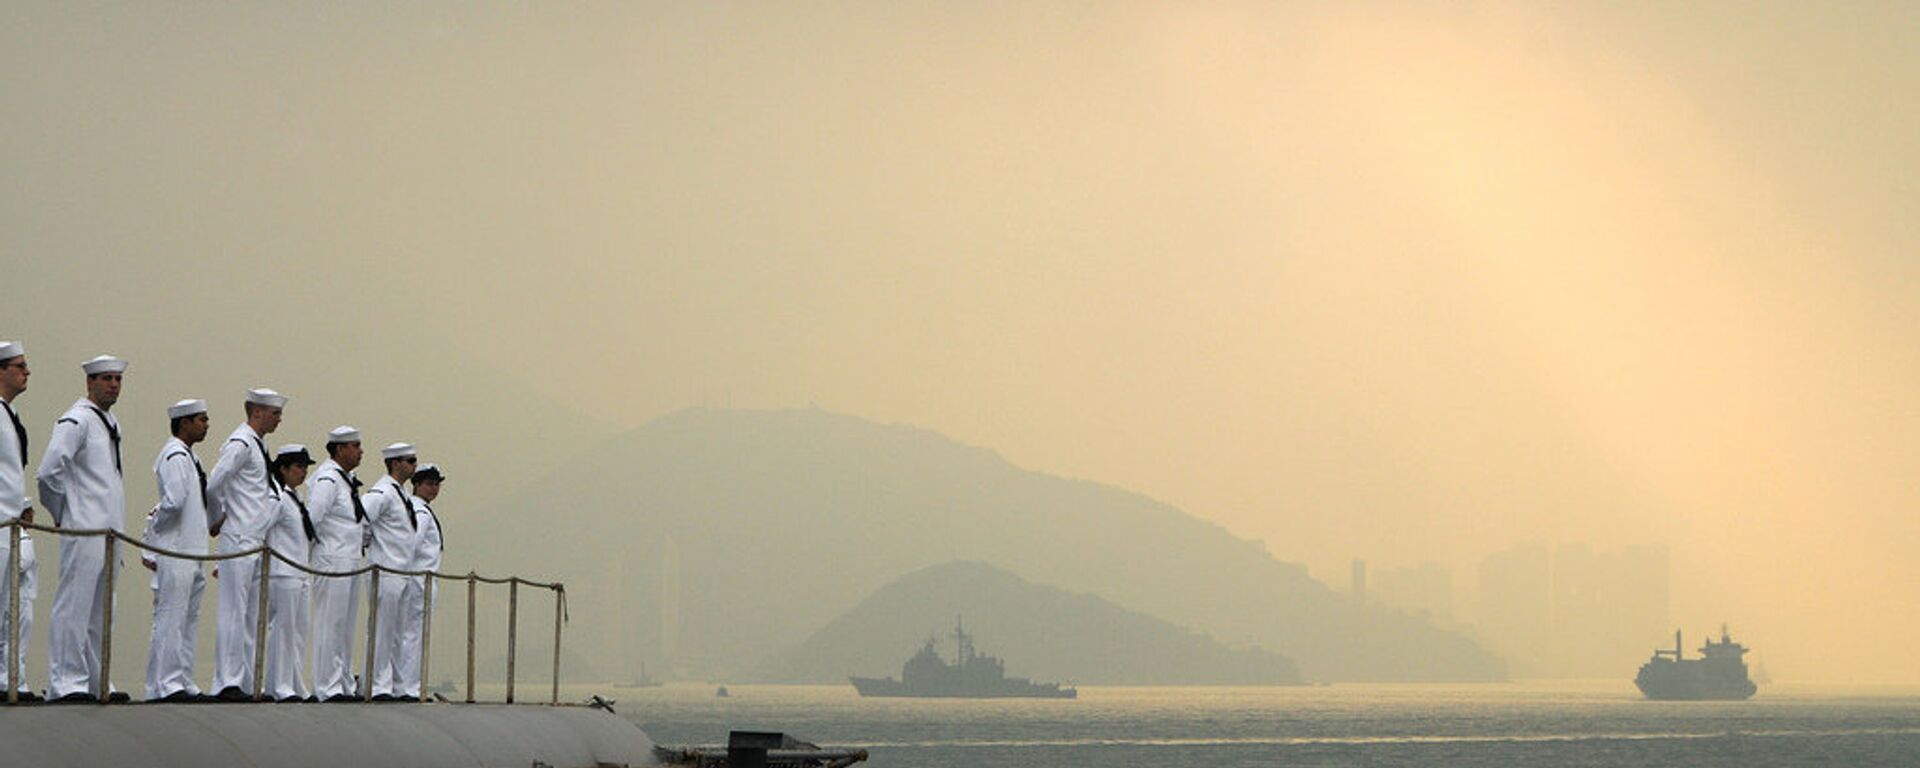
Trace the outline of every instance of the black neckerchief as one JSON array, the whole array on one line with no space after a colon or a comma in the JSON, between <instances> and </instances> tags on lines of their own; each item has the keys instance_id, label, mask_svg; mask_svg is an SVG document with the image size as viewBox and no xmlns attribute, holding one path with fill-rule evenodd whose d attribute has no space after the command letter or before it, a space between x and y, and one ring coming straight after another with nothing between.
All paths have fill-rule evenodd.
<instances>
[{"instance_id":1,"label":"black neckerchief","mask_svg":"<svg viewBox=\"0 0 1920 768\"><path fill-rule=\"evenodd\" d=\"M317 535L306 506L296 493L292 493L289 489L289 495L299 510L304 532L310 544L317 540Z\"/></svg>"},{"instance_id":2,"label":"black neckerchief","mask_svg":"<svg viewBox=\"0 0 1920 768\"><path fill-rule=\"evenodd\" d=\"M355 522L364 522L366 516L362 500L357 492L361 484L356 478L346 473L344 469L336 466L338 473L346 487L346 491L349 495L354 512Z\"/></svg>"},{"instance_id":3,"label":"black neckerchief","mask_svg":"<svg viewBox=\"0 0 1920 768\"><path fill-rule=\"evenodd\" d=\"M252 441L256 446L263 460L263 472L270 494L277 499L279 495L278 484L273 472L272 461L263 444L257 438ZM231 437L227 442L245 444L250 441L235 437Z\"/></svg>"},{"instance_id":4,"label":"black neckerchief","mask_svg":"<svg viewBox=\"0 0 1920 768\"><path fill-rule=\"evenodd\" d=\"M279 483L273 471L273 463L261 439L255 438L254 441L263 460L263 470L270 493L275 498L279 498Z\"/></svg>"},{"instance_id":5,"label":"black neckerchief","mask_svg":"<svg viewBox=\"0 0 1920 768\"><path fill-rule=\"evenodd\" d=\"M413 530L418 531L417 512L411 503L409 494L404 489L399 486L399 482L396 479L395 484L396 492L409 514L409 522Z\"/></svg>"},{"instance_id":6,"label":"black neckerchief","mask_svg":"<svg viewBox=\"0 0 1920 768\"><path fill-rule=\"evenodd\" d=\"M207 476L202 465L194 454L188 453L198 477L201 501L204 507L206 502Z\"/></svg>"},{"instance_id":7,"label":"black neckerchief","mask_svg":"<svg viewBox=\"0 0 1920 768\"><path fill-rule=\"evenodd\" d=\"M192 454L190 449L185 448L170 455L188 458L195 471L198 478L201 504L205 505L207 480L206 475L196 456Z\"/></svg>"},{"instance_id":8,"label":"black neckerchief","mask_svg":"<svg viewBox=\"0 0 1920 768\"><path fill-rule=\"evenodd\" d=\"M433 523L434 529L440 536L441 540L439 550L444 553L445 548L444 529L439 522L437 518L437 514L432 510L431 506L423 501L423 505L426 508Z\"/></svg>"},{"instance_id":9,"label":"black neckerchief","mask_svg":"<svg viewBox=\"0 0 1920 768\"><path fill-rule=\"evenodd\" d=\"M109 434L112 445L116 470L116 474L123 474L120 446L121 437L117 428L109 419L106 413L95 405L89 404L89 408L94 412Z\"/></svg>"},{"instance_id":10,"label":"black neckerchief","mask_svg":"<svg viewBox=\"0 0 1920 768\"><path fill-rule=\"evenodd\" d=\"M181 454L189 458L195 470L198 480L201 502L204 510L206 504L207 476L196 455L189 449L181 451ZM207 515L208 522L209 536L215 535L213 531L213 522L212 515Z\"/></svg>"},{"instance_id":11,"label":"black neckerchief","mask_svg":"<svg viewBox=\"0 0 1920 768\"><path fill-rule=\"evenodd\" d=\"M10 419L16 434L20 451L21 464L23 469L26 465L29 443L26 431L16 411L5 400L0 400L0 406L4 406Z\"/></svg>"}]
</instances>

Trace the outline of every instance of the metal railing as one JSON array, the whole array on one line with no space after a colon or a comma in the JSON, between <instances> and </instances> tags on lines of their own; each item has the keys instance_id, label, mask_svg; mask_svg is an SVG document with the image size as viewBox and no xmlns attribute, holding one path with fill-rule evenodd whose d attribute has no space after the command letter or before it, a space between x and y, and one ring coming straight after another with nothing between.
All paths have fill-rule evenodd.
<instances>
[{"instance_id":1,"label":"metal railing","mask_svg":"<svg viewBox=\"0 0 1920 768\"><path fill-rule=\"evenodd\" d=\"M476 607L478 584L507 585L509 592L505 703L514 704L519 587L524 586L552 591L555 599L551 703L558 705L562 630L568 617L565 586L560 582L543 583L516 577L483 577L471 571L464 575L392 569L371 564L350 571L322 571L294 561L264 545L228 554L192 554L154 546L111 529L72 529L44 526L15 519L0 524L7 532L9 547L6 565L8 585L6 621L8 704L18 704L20 661L20 547L23 528L64 537L101 537L105 554L104 574L107 598L101 607L103 624L100 671L97 696L103 704L109 701L112 658L113 610L117 573L115 541L123 542L159 556L202 562L214 562L258 556L259 560L258 609L254 641L254 701L264 701L270 561L275 559L297 570L317 577L348 578L370 573L368 590L367 663L360 681L360 698L370 701L378 626L379 582L381 574L424 578L420 677L424 689L430 667L433 580L461 581L467 584L466 661L465 703L476 703Z\"/></svg>"}]
</instances>

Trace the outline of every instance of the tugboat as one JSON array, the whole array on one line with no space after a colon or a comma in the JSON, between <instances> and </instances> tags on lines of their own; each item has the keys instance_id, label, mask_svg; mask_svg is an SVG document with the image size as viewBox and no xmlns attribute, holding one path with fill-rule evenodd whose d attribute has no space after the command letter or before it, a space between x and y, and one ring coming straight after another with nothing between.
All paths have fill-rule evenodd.
<instances>
[{"instance_id":1,"label":"tugboat","mask_svg":"<svg viewBox=\"0 0 1920 768\"><path fill-rule=\"evenodd\" d=\"M958 622L954 634L958 647L957 662L949 664L938 652L935 639L930 637L919 652L904 663L901 679L850 677L851 682L862 697L981 698L1077 698L1077 690L1057 683L1038 683L1025 678L1010 678L1005 675L1003 662L998 657L976 654L971 637Z\"/></svg>"},{"instance_id":2,"label":"tugboat","mask_svg":"<svg viewBox=\"0 0 1920 768\"><path fill-rule=\"evenodd\" d=\"M1701 649L1702 659L1684 659L1681 633L1676 631L1674 648L1670 650L1655 650L1652 658L1640 668L1635 683L1647 698L1657 700L1745 700L1754 695L1758 688L1748 675L1748 670L1743 658L1748 649L1730 639L1727 629L1723 624L1720 640L1710 639Z\"/></svg>"}]
</instances>

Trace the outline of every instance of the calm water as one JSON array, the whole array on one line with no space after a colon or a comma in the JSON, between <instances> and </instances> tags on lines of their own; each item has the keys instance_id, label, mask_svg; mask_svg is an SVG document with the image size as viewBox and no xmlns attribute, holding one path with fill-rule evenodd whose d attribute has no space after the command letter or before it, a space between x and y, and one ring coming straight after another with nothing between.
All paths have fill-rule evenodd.
<instances>
[{"instance_id":1,"label":"calm water","mask_svg":"<svg viewBox=\"0 0 1920 768\"><path fill-rule=\"evenodd\" d=\"M1920 690L1769 687L1748 703L1644 702L1629 683L1470 685L1466 686L1341 686L1314 688L1084 688L1076 701L1006 700L943 701L862 699L849 687L730 686L731 698L714 698L712 685L616 690L619 711L642 726L660 743L680 745L722 743L729 728L782 730L827 746L867 747L875 768L939 766L1430 766L1435 765L1646 766L1920 766Z\"/></svg>"}]
</instances>

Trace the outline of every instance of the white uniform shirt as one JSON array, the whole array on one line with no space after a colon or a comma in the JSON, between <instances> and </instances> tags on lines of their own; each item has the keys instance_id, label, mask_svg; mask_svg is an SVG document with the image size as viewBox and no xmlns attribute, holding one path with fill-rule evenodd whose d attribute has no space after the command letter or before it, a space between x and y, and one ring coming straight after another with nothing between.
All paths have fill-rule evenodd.
<instances>
[{"instance_id":1,"label":"white uniform shirt","mask_svg":"<svg viewBox=\"0 0 1920 768\"><path fill-rule=\"evenodd\" d=\"M113 417L82 397L55 424L37 476L41 503L58 526L73 529L109 529L125 532L125 495L117 443L118 423Z\"/></svg>"},{"instance_id":2,"label":"white uniform shirt","mask_svg":"<svg viewBox=\"0 0 1920 768\"><path fill-rule=\"evenodd\" d=\"M161 450L154 467L160 498L149 517L149 524L145 542L167 549L195 554L206 554L209 550L208 518L203 487L203 470L197 458L183 441L176 437L169 439Z\"/></svg>"},{"instance_id":3,"label":"white uniform shirt","mask_svg":"<svg viewBox=\"0 0 1920 768\"><path fill-rule=\"evenodd\" d=\"M26 486L25 453L22 449L20 435L15 426L18 415L4 399L0 399L0 523L17 518L31 503Z\"/></svg>"},{"instance_id":4,"label":"white uniform shirt","mask_svg":"<svg viewBox=\"0 0 1920 768\"><path fill-rule=\"evenodd\" d=\"M262 542L283 494L272 477L263 440L249 425L242 423L221 447L219 457L208 481L208 507L213 519L221 524L220 551L224 553L237 552L257 546Z\"/></svg>"},{"instance_id":5,"label":"white uniform shirt","mask_svg":"<svg viewBox=\"0 0 1920 768\"><path fill-rule=\"evenodd\" d=\"M265 534L265 543L276 552L303 566L310 566L310 552L312 545L297 497L290 491L281 495ZM274 557L270 570L271 576L281 578L304 577L305 573Z\"/></svg>"},{"instance_id":6,"label":"white uniform shirt","mask_svg":"<svg viewBox=\"0 0 1920 768\"><path fill-rule=\"evenodd\" d=\"M369 558L375 565L394 570L412 570L418 527L413 511L407 509L412 500L389 474L377 480L363 497L363 504L373 531L373 543Z\"/></svg>"},{"instance_id":7,"label":"white uniform shirt","mask_svg":"<svg viewBox=\"0 0 1920 768\"><path fill-rule=\"evenodd\" d=\"M356 513L358 497L349 485L348 476L336 461L329 459L316 467L307 481L309 510L318 538L314 551L315 556L351 558L359 556L364 534L364 524Z\"/></svg>"},{"instance_id":8,"label":"white uniform shirt","mask_svg":"<svg viewBox=\"0 0 1920 768\"><path fill-rule=\"evenodd\" d=\"M417 571L438 571L440 567L443 542L441 529L437 518L426 501L416 496L412 496L411 500L418 511L417 519L419 527L416 543L415 555L410 568Z\"/></svg>"}]
</instances>

